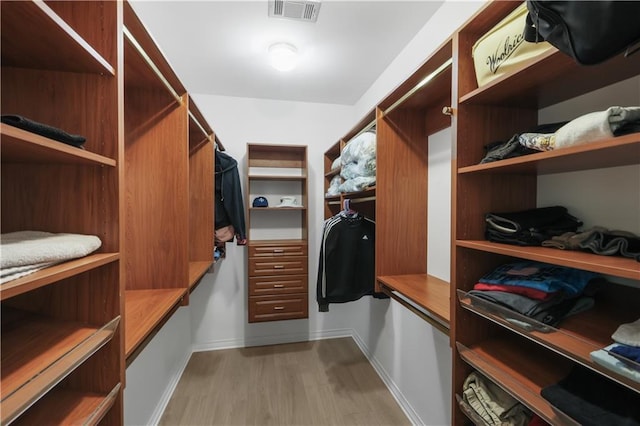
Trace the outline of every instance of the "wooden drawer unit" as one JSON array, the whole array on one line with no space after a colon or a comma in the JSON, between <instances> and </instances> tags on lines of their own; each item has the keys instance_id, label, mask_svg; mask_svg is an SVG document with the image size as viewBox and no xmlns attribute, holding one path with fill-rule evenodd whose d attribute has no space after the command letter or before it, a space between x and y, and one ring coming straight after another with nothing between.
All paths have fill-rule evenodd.
<instances>
[{"instance_id":1,"label":"wooden drawer unit","mask_svg":"<svg viewBox=\"0 0 640 426\"><path fill-rule=\"evenodd\" d=\"M252 296L300 293L308 293L308 279L307 275L291 275L289 276L278 276L256 277L251 277L249 280L249 295Z\"/></svg>"},{"instance_id":2,"label":"wooden drawer unit","mask_svg":"<svg viewBox=\"0 0 640 426\"><path fill-rule=\"evenodd\" d=\"M307 318L308 314L308 293L302 293L301 294L266 296L257 296L249 298L249 322L256 322L295 319Z\"/></svg>"},{"instance_id":3,"label":"wooden drawer unit","mask_svg":"<svg viewBox=\"0 0 640 426\"><path fill-rule=\"evenodd\" d=\"M308 262L306 256L292 257L284 256L279 258L249 258L249 276L252 277L258 276L289 275L297 275L302 274L306 275L308 270Z\"/></svg>"},{"instance_id":4,"label":"wooden drawer unit","mask_svg":"<svg viewBox=\"0 0 640 426\"><path fill-rule=\"evenodd\" d=\"M291 243L287 244L277 243L272 244L264 244L254 245L249 247L249 258L262 257L302 256L307 256L307 247L306 243Z\"/></svg>"}]
</instances>

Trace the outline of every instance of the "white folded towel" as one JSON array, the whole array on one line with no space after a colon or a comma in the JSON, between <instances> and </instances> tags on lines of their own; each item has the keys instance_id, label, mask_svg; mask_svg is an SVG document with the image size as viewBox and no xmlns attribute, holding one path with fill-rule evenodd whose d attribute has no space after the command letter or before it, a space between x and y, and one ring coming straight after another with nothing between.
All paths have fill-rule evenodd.
<instances>
[{"instance_id":1,"label":"white folded towel","mask_svg":"<svg viewBox=\"0 0 640 426\"><path fill-rule=\"evenodd\" d=\"M86 256L101 247L101 241L97 236L80 234L54 233L27 230L3 234L0 235L0 269L39 264L44 263L55 263Z\"/></svg>"},{"instance_id":2,"label":"white folded towel","mask_svg":"<svg viewBox=\"0 0 640 426\"><path fill-rule=\"evenodd\" d=\"M12 267L8 268L4 268L0 270L0 284L1 284L17 279L35 272L53 265L57 262L46 262L32 265L20 266Z\"/></svg>"}]
</instances>

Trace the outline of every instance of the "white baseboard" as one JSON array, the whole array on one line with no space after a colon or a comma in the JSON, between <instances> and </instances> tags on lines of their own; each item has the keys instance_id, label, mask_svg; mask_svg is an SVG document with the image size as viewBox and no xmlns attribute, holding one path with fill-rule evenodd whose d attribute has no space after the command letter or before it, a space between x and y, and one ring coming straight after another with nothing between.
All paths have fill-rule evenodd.
<instances>
[{"instance_id":1,"label":"white baseboard","mask_svg":"<svg viewBox=\"0 0 640 426\"><path fill-rule=\"evenodd\" d=\"M158 425L163 414L172 396L193 352L193 347L185 356L178 365L178 366L172 375L170 380L152 414L148 424L151 425Z\"/></svg>"},{"instance_id":2,"label":"white baseboard","mask_svg":"<svg viewBox=\"0 0 640 426\"><path fill-rule=\"evenodd\" d=\"M372 355L369 349L364 342L356 332L352 329L352 338L369 361L381 379L385 384L405 414L413 425L423 425L425 424L416 412L387 372L378 360L374 357Z\"/></svg>"},{"instance_id":3,"label":"white baseboard","mask_svg":"<svg viewBox=\"0 0 640 426\"><path fill-rule=\"evenodd\" d=\"M328 330L300 333L280 334L264 336L240 338L234 339L220 340L192 345L192 351L196 352L227 349L238 348L300 342L334 338L347 337L352 337L353 333L353 329L337 329L335 330Z\"/></svg>"}]
</instances>

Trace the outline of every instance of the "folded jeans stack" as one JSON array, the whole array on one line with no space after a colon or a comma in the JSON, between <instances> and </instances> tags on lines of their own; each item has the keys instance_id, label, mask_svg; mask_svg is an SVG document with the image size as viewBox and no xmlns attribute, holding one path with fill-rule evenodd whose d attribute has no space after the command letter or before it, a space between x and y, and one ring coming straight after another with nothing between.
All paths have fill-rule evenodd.
<instances>
[{"instance_id":1,"label":"folded jeans stack","mask_svg":"<svg viewBox=\"0 0 640 426\"><path fill-rule=\"evenodd\" d=\"M556 326L565 318L592 308L595 302L593 296L604 281L601 276L596 273L560 266L528 261L502 265L480 278L468 294L474 303L490 302L497 305L536 321L526 322L527 328L532 328L548 332L548 328L540 325Z\"/></svg>"}]
</instances>

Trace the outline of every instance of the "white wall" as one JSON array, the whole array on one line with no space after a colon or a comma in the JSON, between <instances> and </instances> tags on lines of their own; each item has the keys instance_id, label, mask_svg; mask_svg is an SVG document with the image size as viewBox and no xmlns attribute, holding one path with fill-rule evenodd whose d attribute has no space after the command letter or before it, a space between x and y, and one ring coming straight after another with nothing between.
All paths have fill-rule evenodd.
<instances>
[{"instance_id":1,"label":"white wall","mask_svg":"<svg viewBox=\"0 0 640 426\"><path fill-rule=\"evenodd\" d=\"M139 426L157 424L192 353L189 308L184 307L179 309L159 331L126 370L126 386L124 392L124 424L131 426Z\"/></svg>"}]
</instances>

